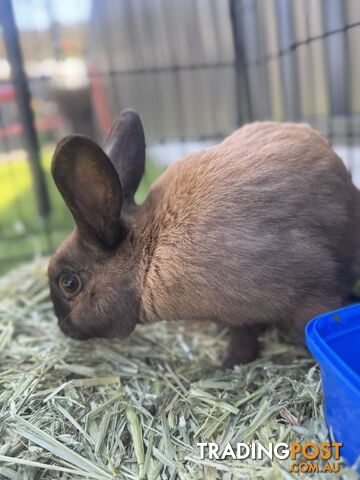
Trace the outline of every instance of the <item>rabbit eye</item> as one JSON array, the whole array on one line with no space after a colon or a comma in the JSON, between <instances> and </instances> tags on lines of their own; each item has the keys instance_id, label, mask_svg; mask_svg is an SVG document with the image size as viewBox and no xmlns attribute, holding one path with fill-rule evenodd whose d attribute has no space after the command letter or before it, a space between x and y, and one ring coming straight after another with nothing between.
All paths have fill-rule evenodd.
<instances>
[{"instance_id":1,"label":"rabbit eye","mask_svg":"<svg viewBox=\"0 0 360 480\"><path fill-rule=\"evenodd\" d=\"M74 274L66 273L62 273L59 278L59 285L62 290L67 294L69 294L74 295L74 294L79 292L81 288L81 282L79 276Z\"/></svg>"}]
</instances>

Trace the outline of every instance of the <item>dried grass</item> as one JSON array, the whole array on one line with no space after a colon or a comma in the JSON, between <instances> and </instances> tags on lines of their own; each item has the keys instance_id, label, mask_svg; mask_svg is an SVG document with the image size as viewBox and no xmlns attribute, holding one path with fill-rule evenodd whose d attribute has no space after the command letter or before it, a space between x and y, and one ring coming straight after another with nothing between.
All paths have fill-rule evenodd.
<instances>
[{"instance_id":1,"label":"dried grass","mask_svg":"<svg viewBox=\"0 0 360 480\"><path fill-rule=\"evenodd\" d=\"M319 369L303 350L281 342L276 331L267 332L263 340L262 358L249 365L225 371L217 367L226 343L225 332L219 333L213 325L160 324L138 328L130 338L124 341L99 341L77 342L64 337L58 329L48 294L46 274L46 260L38 260L11 272L0 280L0 478L13 480L24 479L178 479L182 480L209 479L289 479L295 477L287 471L290 461L216 460L199 460L198 441L215 441L221 444L257 441L263 442L326 441L327 433L323 416ZM337 479L356 478L355 474L343 468ZM313 474L311 478L324 478Z\"/></svg>"}]
</instances>

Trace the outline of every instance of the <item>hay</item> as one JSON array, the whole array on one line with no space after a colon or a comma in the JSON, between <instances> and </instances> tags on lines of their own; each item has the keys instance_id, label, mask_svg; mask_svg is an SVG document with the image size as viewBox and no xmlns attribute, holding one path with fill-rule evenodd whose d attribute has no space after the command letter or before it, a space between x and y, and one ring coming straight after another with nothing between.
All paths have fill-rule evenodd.
<instances>
[{"instance_id":1,"label":"hay","mask_svg":"<svg viewBox=\"0 0 360 480\"><path fill-rule=\"evenodd\" d=\"M191 327L185 324L160 324L138 328L130 338L124 341L99 341L77 342L64 337L58 329L48 295L45 260L38 260L12 272L0 280L0 353L1 357L0 386L0 477L6 479L154 479L266 479L295 478L287 471L290 461L216 460L199 460L198 441L216 441L224 445L228 442L259 442L326 441L327 435L323 417L319 371L303 349L295 348L280 342L276 331L268 332L263 340L262 358L247 366L225 371L217 367L226 342L225 332L219 333L214 326ZM343 468L337 479L356 478L353 473ZM310 478L324 478L313 474Z\"/></svg>"}]
</instances>

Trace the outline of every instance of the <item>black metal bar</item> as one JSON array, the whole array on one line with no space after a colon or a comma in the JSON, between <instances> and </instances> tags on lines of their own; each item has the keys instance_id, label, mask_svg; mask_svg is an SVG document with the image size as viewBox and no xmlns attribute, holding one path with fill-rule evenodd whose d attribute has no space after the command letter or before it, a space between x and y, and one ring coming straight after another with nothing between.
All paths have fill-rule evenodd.
<instances>
[{"instance_id":1,"label":"black metal bar","mask_svg":"<svg viewBox=\"0 0 360 480\"><path fill-rule=\"evenodd\" d=\"M197 135L191 135L181 136L181 131L179 136L158 138L155 140L150 139L147 143L147 146L177 142L184 142L185 140L191 142L214 140L224 139L229 133L227 130L223 132L217 132L209 134Z\"/></svg>"},{"instance_id":2,"label":"black metal bar","mask_svg":"<svg viewBox=\"0 0 360 480\"><path fill-rule=\"evenodd\" d=\"M97 71L96 73L92 73L93 76L121 75L153 74L155 73L172 72L185 71L196 70L233 67L235 63L231 62L220 62L211 64L205 63L182 65L174 65L154 67L149 67L134 69L128 69L116 70L110 69L106 71Z\"/></svg>"},{"instance_id":3,"label":"black metal bar","mask_svg":"<svg viewBox=\"0 0 360 480\"><path fill-rule=\"evenodd\" d=\"M266 50L266 46L264 32L266 29L266 18L264 14L264 11L259 2L255 2L254 9L254 22L256 26L257 38L257 54L258 58L263 57ZM268 68L266 63L262 63L261 68L261 74L259 75L261 82L261 89L259 93L259 98L261 98L261 118L266 119L270 118L271 114L270 97L269 87L270 85L268 72Z\"/></svg>"},{"instance_id":4,"label":"black metal bar","mask_svg":"<svg viewBox=\"0 0 360 480\"><path fill-rule=\"evenodd\" d=\"M217 131L216 122L216 116L215 107L216 103L215 99L211 99L211 86L213 82L213 78L207 72L203 71L200 75L201 75L203 83L206 100L207 107L209 114L209 121L211 118L211 125L209 125L209 129L213 131ZM200 35L199 36L201 18L200 17L198 9L198 2L192 2L192 10L191 14L193 17L198 28L195 30L198 35L197 41L200 50L200 54L202 58L206 58L206 50L204 44ZM214 8L210 3L208 8Z\"/></svg>"},{"instance_id":5,"label":"black metal bar","mask_svg":"<svg viewBox=\"0 0 360 480\"><path fill-rule=\"evenodd\" d=\"M306 50L306 54L308 65L306 69L307 77L307 86L309 94L311 101L312 109L315 105L315 96L316 74L316 69L314 55L309 42L310 34L310 8L311 0L307 0L305 7L305 28L306 32L305 34ZM318 124L318 119L316 116L316 121ZM314 88L310 88L311 85ZM311 113L308 117L311 117ZM308 118L305 120L308 121Z\"/></svg>"},{"instance_id":6,"label":"black metal bar","mask_svg":"<svg viewBox=\"0 0 360 480\"><path fill-rule=\"evenodd\" d=\"M117 76L118 75L139 75L169 73L178 73L182 71L220 69L233 68L236 64L233 62L219 62L210 64L206 63L183 65L173 65L158 67L153 67L134 69L111 69L104 71L89 72L89 77ZM51 76L42 75L36 76L27 76L29 82L38 82L51 80ZM0 79L0 84L6 84L8 81Z\"/></svg>"},{"instance_id":7,"label":"black metal bar","mask_svg":"<svg viewBox=\"0 0 360 480\"><path fill-rule=\"evenodd\" d=\"M110 93L113 101L113 105L110 105L110 110L113 117L115 117L111 119L113 120L122 107L120 102L119 95L115 74L110 76L109 82L111 85ZM103 37L108 64L111 71L115 71L113 67L114 62L113 58L111 54L111 46L112 40L115 42L115 39L112 39L112 31L111 25L110 27L105 33ZM104 2L103 6L106 22L107 20L109 13L109 3ZM93 76L92 72L88 70L89 78ZM99 17L97 17L97 21L101 21Z\"/></svg>"},{"instance_id":8,"label":"black metal bar","mask_svg":"<svg viewBox=\"0 0 360 480\"><path fill-rule=\"evenodd\" d=\"M332 145L337 133L334 130L334 117L344 115L346 108L346 95L344 78L346 65L344 42L343 34L345 30L343 14L343 11L337 0L334 2L331 0L327 2L323 2L323 10L324 26L326 30L330 30L336 33L337 37L324 36L325 48L324 47L329 90L330 112L328 119L328 128L327 137ZM336 58L336 62L334 62L334 51ZM336 28L333 27L335 23Z\"/></svg>"},{"instance_id":9,"label":"black metal bar","mask_svg":"<svg viewBox=\"0 0 360 480\"><path fill-rule=\"evenodd\" d=\"M348 158L347 158L350 175L352 175L354 170L354 149L353 126L352 104L351 99L352 93L352 70L349 47L349 40L348 31L344 29L343 34L343 39L345 55L345 61L347 69L344 73L345 77L345 100L346 104L345 106L346 112L345 127L346 139L348 154ZM347 13L348 6L345 2L342 5L342 15L344 26L346 25Z\"/></svg>"},{"instance_id":10,"label":"black metal bar","mask_svg":"<svg viewBox=\"0 0 360 480\"><path fill-rule=\"evenodd\" d=\"M145 18L143 25L139 25L137 19L139 18L135 3L130 0L129 3L129 17L131 26L133 27L128 30L130 41L133 46L135 53L135 57L140 64L144 66L147 62L147 57L143 42L143 38L140 34L140 29L144 30L145 37L151 38L151 19L146 8L142 9L142 14ZM148 78L146 84L141 77L137 76L136 78L139 104L144 106L145 112L151 110L154 101L157 103L159 88L159 83L153 78ZM156 114L152 120L154 130L161 133L160 118Z\"/></svg>"},{"instance_id":11,"label":"black metal bar","mask_svg":"<svg viewBox=\"0 0 360 480\"><path fill-rule=\"evenodd\" d=\"M322 34L312 36L303 40L291 43L288 47L282 49L272 54L265 55L264 57L260 58L253 62L244 64L246 68L250 68L272 60L274 60L285 55L298 48L309 43L329 37L352 29L356 27L360 27L360 22L353 22L355 23L348 24L343 27L323 32ZM231 0L232 3L236 2L236 0Z\"/></svg>"},{"instance_id":12,"label":"black metal bar","mask_svg":"<svg viewBox=\"0 0 360 480\"><path fill-rule=\"evenodd\" d=\"M182 98L182 80L180 76L180 72L184 71L182 66L181 69L176 63L172 66L168 67L161 67L161 71L168 71L173 72L174 76L175 92L176 114L177 120L177 130L179 133L179 138L182 143L185 138L185 131L184 108ZM176 62L178 61L176 47L175 47L177 40L173 34L173 32L169 31L169 27L172 23L171 22L169 13L167 9L164 9L165 13L164 15L165 23L166 35L168 39L168 48L170 53L170 57Z\"/></svg>"},{"instance_id":13,"label":"black metal bar","mask_svg":"<svg viewBox=\"0 0 360 480\"><path fill-rule=\"evenodd\" d=\"M230 12L235 58L236 86L236 98L238 114L237 122L240 126L247 121L252 120L253 117L250 96L250 90L247 72L248 66L246 60L246 55L244 47L244 39L241 33L241 25L239 25L242 16L238 14L238 8L242 5L236 0L230 0ZM243 114L244 106L246 111Z\"/></svg>"},{"instance_id":14,"label":"black metal bar","mask_svg":"<svg viewBox=\"0 0 360 480\"><path fill-rule=\"evenodd\" d=\"M4 41L7 55L11 68L12 79L16 94L16 98L21 122L23 129L23 134L34 184L38 208L40 216L45 219L50 212L50 204L44 174L41 166L39 145L34 123L34 116L31 107L31 95L29 90L26 76L23 65L23 61L18 32L15 21L11 0L0 0L0 20L2 25Z\"/></svg>"},{"instance_id":15,"label":"black metal bar","mask_svg":"<svg viewBox=\"0 0 360 480\"><path fill-rule=\"evenodd\" d=\"M295 48L292 48L293 45L300 45L302 42L295 42L294 37L295 33L292 3L288 0L277 0L276 4L277 32L279 45L285 45L284 49L279 49L285 53L280 56L281 75L284 94L286 117L293 121L299 120L300 116L300 104L298 96L299 88L299 78L297 64L297 59L295 55Z\"/></svg>"}]
</instances>

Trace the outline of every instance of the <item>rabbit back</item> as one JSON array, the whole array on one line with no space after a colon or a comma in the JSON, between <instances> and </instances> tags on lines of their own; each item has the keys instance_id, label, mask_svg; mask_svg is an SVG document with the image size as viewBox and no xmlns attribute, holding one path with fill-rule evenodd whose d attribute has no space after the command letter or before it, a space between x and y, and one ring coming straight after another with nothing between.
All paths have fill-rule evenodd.
<instances>
[{"instance_id":1,"label":"rabbit back","mask_svg":"<svg viewBox=\"0 0 360 480\"><path fill-rule=\"evenodd\" d=\"M204 319L218 321L231 325L287 321L309 301L323 303L328 299L339 301L348 294L360 271L359 241L360 237L360 194L353 185L344 165L325 139L307 125L269 122L257 122L239 129L218 145L187 157L169 167L153 186L142 210L147 219L153 246L144 281L141 304L142 321L189 319ZM139 236L144 243L149 242L148 233Z\"/></svg>"}]
</instances>

